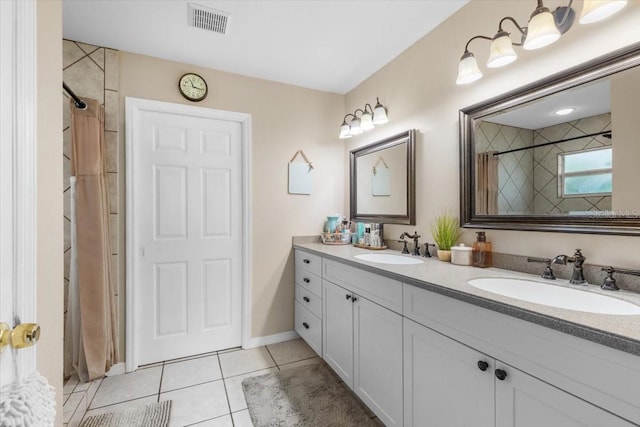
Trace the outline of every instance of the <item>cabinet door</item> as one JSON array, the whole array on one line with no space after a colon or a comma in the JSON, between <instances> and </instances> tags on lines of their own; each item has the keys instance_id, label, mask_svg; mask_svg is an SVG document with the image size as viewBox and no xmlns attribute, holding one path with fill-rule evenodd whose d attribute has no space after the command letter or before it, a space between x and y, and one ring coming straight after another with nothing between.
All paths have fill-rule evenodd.
<instances>
[{"instance_id":1,"label":"cabinet door","mask_svg":"<svg viewBox=\"0 0 640 427\"><path fill-rule=\"evenodd\" d=\"M354 391L363 401L379 418L387 426L403 426L403 403L402 356L402 317L395 313L367 299L355 294L353 306L354 342Z\"/></svg>"},{"instance_id":2,"label":"cabinet door","mask_svg":"<svg viewBox=\"0 0 640 427\"><path fill-rule=\"evenodd\" d=\"M353 341L352 294L343 288L323 280L323 358L352 390L353 388Z\"/></svg>"},{"instance_id":3,"label":"cabinet door","mask_svg":"<svg viewBox=\"0 0 640 427\"><path fill-rule=\"evenodd\" d=\"M496 378L496 427L536 427L543 426L566 427L583 427L587 426L598 427L616 427L620 426L629 427L635 425L589 403L503 363L497 361L495 369L501 369L507 374L503 381Z\"/></svg>"},{"instance_id":4,"label":"cabinet door","mask_svg":"<svg viewBox=\"0 0 640 427\"><path fill-rule=\"evenodd\" d=\"M494 427L494 385L493 360L484 355L445 336L405 318L404 323L404 418L405 426L423 427L428 426L463 426ZM488 363L484 371L477 365L479 361Z\"/></svg>"}]
</instances>

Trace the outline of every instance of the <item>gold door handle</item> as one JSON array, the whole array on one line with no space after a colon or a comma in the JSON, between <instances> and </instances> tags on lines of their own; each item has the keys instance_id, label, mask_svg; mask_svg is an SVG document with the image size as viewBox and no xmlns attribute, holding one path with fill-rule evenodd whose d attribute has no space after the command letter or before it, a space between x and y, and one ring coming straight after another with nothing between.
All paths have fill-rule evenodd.
<instances>
[{"instance_id":1,"label":"gold door handle","mask_svg":"<svg viewBox=\"0 0 640 427\"><path fill-rule=\"evenodd\" d=\"M11 346L16 349L19 349L29 347L35 344L39 339L41 330L39 324L29 323L23 323L15 327L11 333Z\"/></svg>"},{"instance_id":2,"label":"gold door handle","mask_svg":"<svg viewBox=\"0 0 640 427\"><path fill-rule=\"evenodd\" d=\"M10 338L11 330L8 324L1 321L0 326L0 353L8 346L10 345Z\"/></svg>"}]
</instances>

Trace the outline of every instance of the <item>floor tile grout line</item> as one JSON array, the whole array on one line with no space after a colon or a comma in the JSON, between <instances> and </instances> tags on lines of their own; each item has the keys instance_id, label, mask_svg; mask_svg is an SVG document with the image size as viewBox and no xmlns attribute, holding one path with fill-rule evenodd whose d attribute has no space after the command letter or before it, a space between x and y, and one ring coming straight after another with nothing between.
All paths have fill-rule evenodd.
<instances>
[{"instance_id":1,"label":"floor tile grout line","mask_svg":"<svg viewBox=\"0 0 640 427\"><path fill-rule=\"evenodd\" d=\"M93 408L87 408L87 412L91 410L100 409L102 409L111 406L119 405L125 403L131 402L137 400L143 399L156 396L158 394L155 393L151 394L137 397L130 399L115 402Z\"/></svg>"},{"instance_id":2,"label":"floor tile grout line","mask_svg":"<svg viewBox=\"0 0 640 427\"><path fill-rule=\"evenodd\" d=\"M269 366L242 373L227 377L224 377L224 375L223 375L223 379L230 379L241 376L246 375L252 373L258 372L263 370L267 370L273 368L277 368L277 365L273 365L275 366Z\"/></svg>"},{"instance_id":3,"label":"floor tile grout line","mask_svg":"<svg viewBox=\"0 0 640 427\"><path fill-rule=\"evenodd\" d=\"M222 377L222 381L225 392L226 402L227 400L227 406L229 410L229 414L231 418L231 422L233 427L235 427L235 422L234 422L231 410L229 398L226 381L224 379L223 370L222 372L222 367L219 355L215 358L217 358L220 371Z\"/></svg>"},{"instance_id":4,"label":"floor tile grout line","mask_svg":"<svg viewBox=\"0 0 640 427\"><path fill-rule=\"evenodd\" d=\"M159 394L163 394L171 392L178 391L194 387L212 383L219 381L223 381L223 378L217 378L219 379L209 381L199 382L201 383L192 384L181 387L176 388L174 389L161 391Z\"/></svg>"},{"instance_id":5,"label":"floor tile grout line","mask_svg":"<svg viewBox=\"0 0 640 427\"><path fill-rule=\"evenodd\" d=\"M232 418L231 414L231 413L227 414L224 414L213 418L209 418L207 419L195 422L196 423L189 424L183 427L189 427L200 424L204 422L215 420L223 417L228 416L231 418ZM232 419L232 423L233 423L233 419Z\"/></svg>"},{"instance_id":6,"label":"floor tile grout line","mask_svg":"<svg viewBox=\"0 0 640 427\"><path fill-rule=\"evenodd\" d=\"M162 386L164 373L165 363L167 362L163 362L162 364L162 368L161 372L160 379L157 396L156 402L160 402L160 398L162 391Z\"/></svg>"},{"instance_id":7,"label":"floor tile grout line","mask_svg":"<svg viewBox=\"0 0 640 427\"><path fill-rule=\"evenodd\" d=\"M279 364L278 364L268 348L269 347L265 345L264 347L267 352L271 358L277 368L279 372L280 370Z\"/></svg>"}]
</instances>

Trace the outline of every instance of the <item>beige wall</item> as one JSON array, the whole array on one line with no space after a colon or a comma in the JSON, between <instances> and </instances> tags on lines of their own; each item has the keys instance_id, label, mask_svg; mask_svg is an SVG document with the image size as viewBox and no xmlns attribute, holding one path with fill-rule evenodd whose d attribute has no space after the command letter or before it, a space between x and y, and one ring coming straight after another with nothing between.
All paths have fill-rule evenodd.
<instances>
[{"instance_id":1,"label":"beige wall","mask_svg":"<svg viewBox=\"0 0 640 427\"><path fill-rule=\"evenodd\" d=\"M251 185L251 263L252 337L259 337L293 330L293 262L291 254L291 236L296 235L320 234L326 214L343 211L345 174L343 164L344 146L337 138L338 128L343 116L344 96L311 90L125 52L120 53L121 135L124 135L124 97L135 97L247 113L252 114ZM310 196L287 194L287 163L298 149L302 149L314 166L313 191ZM177 81L184 72L195 72L205 78L209 87L209 96L201 103L189 103L177 91ZM120 153L124 153L124 138L122 138ZM123 288L120 297L125 298Z\"/></svg>"},{"instance_id":2,"label":"beige wall","mask_svg":"<svg viewBox=\"0 0 640 427\"><path fill-rule=\"evenodd\" d=\"M527 84L549 75L639 41L640 1L630 1L624 11L605 22L586 26L577 24L555 44L538 51L527 51L517 48L519 60L505 68L489 69L485 67L489 43L481 40L474 41L471 46L485 75L483 79L467 86L455 86L457 64L468 39L477 34L494 35L500 17L510 15L524 23L534 8L533 2L472 0L469 4L348 94L346 101L347 111L351 111L378 97L389 107L390 122L384 126L349 140L347 144L349 150L411 128L419 129L417 141L417 231L430 239L429 230L435 212L445 207L459 210L459 178L458 111L462 108ZM497 252L548 257L563 253L572 253L575 248L582 247L589 263L610 264L635 268L640 267L640 239L633 237L489 230L487 234ZM411 231L414 227L388 226L384 229L392 236L403 230ZM473 230L467 230L462 239L467 243L473 240ZM549 1L549 6L553 8L560 3Z\"/></svg>"},{"instance_id":3,"label":"beige wall","mask_svg":"<svg viewBox=\"0 0 640 427\"><path fill-rule=\"evenodd\" d=\"M58 0L47 1L39 0L37 4L37 94L37 204L39 208L37 215L37 296L38 308L37 317L42 329L41 339L38 344L37 359L38 369L56 389L57 412L56 426L62 425L63 329L63 239L62 160L62 114L60 88L62 77L62 2Z\"/></svg>"}]
</instances>

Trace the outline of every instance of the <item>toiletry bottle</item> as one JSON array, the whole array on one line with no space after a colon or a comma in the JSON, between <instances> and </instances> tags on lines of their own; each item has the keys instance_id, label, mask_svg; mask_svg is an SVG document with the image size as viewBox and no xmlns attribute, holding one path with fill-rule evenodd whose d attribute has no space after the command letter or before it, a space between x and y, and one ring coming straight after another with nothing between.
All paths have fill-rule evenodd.
<instances>
[{"instance_id":1,"label":"toiletry bottle","mask_svg":"<svg viewBox=\"0 0 640 427\"><path fill-rule=\"evenodd\" d=\"M473 245L473 266L478 267L484 268L492 266L492 251L491 242L487 242L485 232L477 232L477 241Z\"/></svg>"},{"instance_id":2,"label":"toiletry bottle","mask_svg":"<svg viewBox=\"0 0 640 427\"><path fill-rule=\"evenodd\" d=\"M369 246L371 245L370 240L370 236L371 228L370 224L365 224L364 240L364 244L365 246Z\"/></svg>"}]
</instances>

